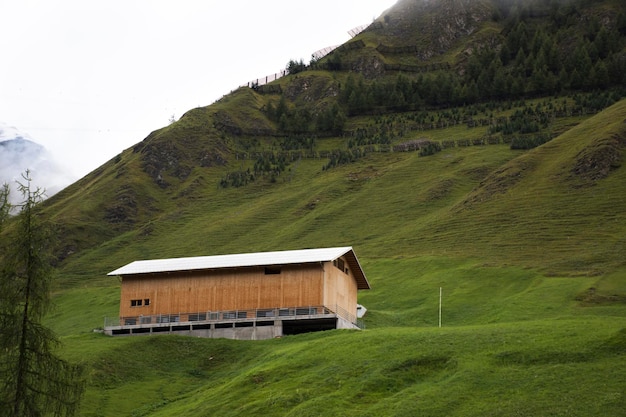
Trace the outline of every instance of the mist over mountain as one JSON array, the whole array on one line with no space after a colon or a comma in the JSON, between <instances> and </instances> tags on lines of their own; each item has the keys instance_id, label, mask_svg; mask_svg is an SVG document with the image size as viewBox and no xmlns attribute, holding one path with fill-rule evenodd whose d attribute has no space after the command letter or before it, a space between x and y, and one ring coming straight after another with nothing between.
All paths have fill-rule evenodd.
<instances>
[{"instance_id":1,"label":"mist over mountain","mask_svg":"<svg viewBox=\"0 0 626 417\"><path fill-rule=\"evenodd\" d=\"M17 190L17 182L23 180L22 174L29 170L35 186L44 189L46 197L50 197L68 185L74 180L54 159L49 151L43 146L35 142L26 134L11 126L0 124L0 183L8 183L11 187L11 203L19 202L21 198Z\"/></svg>"}]
</instances>

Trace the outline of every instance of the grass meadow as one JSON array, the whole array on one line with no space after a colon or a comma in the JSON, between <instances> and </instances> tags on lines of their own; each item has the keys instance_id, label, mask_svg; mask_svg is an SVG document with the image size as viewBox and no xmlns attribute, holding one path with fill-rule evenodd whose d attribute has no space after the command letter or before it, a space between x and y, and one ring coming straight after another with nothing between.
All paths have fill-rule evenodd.
<instances>
[{"instance_id":1,"label":"grass meadow","mask_svg":"<svg viewBox=\"0 0 626 417\"><path fill-rule=\"evenodd\" d=\"M626 381L626 306L622 303L583 304L579 296L597 283L598 277L548 277L528 269L483 266L475 261L433 257L426 259L382 259L363 262L373 290L361 293L360 300L368 309L364 331L337 330L258 341L212 340L180 336L108 337L92 331L101 321L101 315L115 315L118 307L116 286L64 292L55 299L63 309L50 317L50 325L62 336L64 357L86 364L88 387L82 406L82 416L130 415L135 416L262 415L283 416L376 416L447 415L454 416L619 415L626 406ZM438 327L439 287L442 291L442 328ZM623 274L615 280L624 282Z\"/></svg>"},{"instance_id":2,"label":"grass meadow","mask_svg":"<svg viewBox=\"0 0 626 417\"><path fill-rule=\"evenodd\" d=\"M626 200L623 196L626 170L616 165L602 178L572 174L582 161L615 149L604 139L624 137L625 100L597 115L569 120L572 127L549 143L529 151L512 150L505 144L448 148L427 158L411 152L372 153L352 163L325 170L323 159L306 159L293 164L274 182L262 179L241 188L221 188L217 185L224 171L195 169L181 186L158 190L139 172L140 154L128 150L99 170L100 179L84 178L81 200L69 189L48 206L57 221L76 228L75 243L91 247L66 259L60 268L54 300L57 307L45 321L61 338L63 357L85 364L87 387L80 415L85 416L509 416L622 416L626 407ZM105 274L128 262L139 259L352 245L373 288L359 294L359 300L368 310L363 331L334 330L263 341L211 340L178 336L108 337L97 332L105 317L119 314L119 280ZM109 227L90 211L128 195L144 203L134 215L132 227L119 224ZM112 188L106 183L114 178L126 178L127 186ZM438 328L440 288L442 292L442 327ZM435 132L439 141L445 139L445 129Z\"/></svg>"}]
</instances>

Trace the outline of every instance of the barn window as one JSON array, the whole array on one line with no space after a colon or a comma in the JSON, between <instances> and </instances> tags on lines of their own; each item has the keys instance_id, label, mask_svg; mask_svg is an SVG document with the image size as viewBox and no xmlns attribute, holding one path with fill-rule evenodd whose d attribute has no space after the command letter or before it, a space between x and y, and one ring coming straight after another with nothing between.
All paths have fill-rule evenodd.
<instances>
[{"instance_id":1,"label":"barn window","mask_svg":"<svg viewBox=\"0 0 626 417\"><path fill-rule=\"evenodd\" d=\"M346 272L346 268L344 267L344 263L343 259L338 259L333 261L333 265L339 269L343 272Z\"/></svg>"},{"instance_id":2,"label":"barn window","mask_svg":"<svg viewBox=\"0 0 626 417\"><path fill-rule=\"evenodd\" d=\"M280 274L281 272L280 268L277 268L265 267L265 275L269 275Z\"/></svg>"},{"instance_id":3,"label":"barn window","mask_svg":"<svg viewBox=\"0 0 626 417\"><path fill-rule=\"evenodd\" d=\"M150 299L144 299L144 304L145 306L149 306L150 304Z\"/></svg>"},{"instance_id":4,"label":"barn window","mask_svg":"<svg viewBox=\"0 0 626 417\"><path fill-rule=\"evenodd\" d=\"M139 299L134 299L136 300L131 300L131 307L137 307L142 306L143 300Z\"/></svg>"}]
</instances>

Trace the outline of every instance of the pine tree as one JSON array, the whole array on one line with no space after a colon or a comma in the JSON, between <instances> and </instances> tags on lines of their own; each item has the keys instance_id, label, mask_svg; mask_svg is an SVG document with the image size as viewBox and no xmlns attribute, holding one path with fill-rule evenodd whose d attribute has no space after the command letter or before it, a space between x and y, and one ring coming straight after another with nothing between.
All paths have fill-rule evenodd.
<instances>
[{"instance_id":1,"label":"pine tree","mask_svg":"<svg viewBox=\"0 0 626 417\"><path fill-rule=\"evenodd\" d=\"M2 231L2 227L9 215L11 206L9 200L9 195L10 191L8 183L4 183L0 189L0 232Z\"/></svg>"},{"instance_id":2,"label":"pine tree","mask_svg":"<svg viewBox=\"0 0 626 417\"><path fill-rule=\"evenodd\" d=\"M474 80L471 80L470 82L466 84L466 88L464 93L464 97L463 97L467 104L468 103L474 103L479 99L480 93L478 87L478 86Z\"/></svg>"},{"instance_id":3,"label":"pine tree","mask_svg":"<svg viewBox=\"0 0 626 417\"><path fill-rule=\"evenodd\" d=\"M282 116L284 116L288 111L288 107L285 96L281 95L279 102L274 112L274 116L276 121L280 121Z\"/></svg>"},{"instance_id":4,"label":"pine tree","mask_svg":"<svg viewBox=\"0 0 626 417\"><path fill-rule=\"evenodd\" d=\"M584 79L588 78L589 73L593 66L592 60L589 54L589 52L586 46L581 44L576 49L573 56L575 64L575 68L581 77Z\"/></svg>"},{"instance_id":5,"label":"pine tree","mask_svg":"<svg viewBox=\"0 0 626 417\"><path fill-rule=\"evenodd\" d=\"M595 78L592 81L594 86L598 88L603 89L607 88L610 82L609 75L606 65L603 61L598 61L594 67Z\"/></svg>"},{"instance_id":6,"label":"pine tree","mask_svg":"<svg viewBox=\"0 0 626 417\"><path fill-rule=\"evenodd\" d=\"M51 331L41 324L41 320L50 309L50 295L51 267L46 254L50 235L37 213L43 193L40 189L31 190L29 172L24 175L25 184L20 183L18 189L24 197L23 203L17 206L20 210L10 238L3 239L3 256L0 267L0 373L3 377L0 383L0 416L20 417L25 416L70 416L75 414L83 389L82 371L80 367L71 364L57 357L53 350L60 344Z\"/></svg>"},{"instance_id":7,"label":"pine tree","mask_svg":"<svg viewBox=\"0 0 626 417\"><path fill-rule=\"evenodd\" d=\"M502 46L501 51L500 49L499 57L505 67L512 59L512 54L507 43L505 42Z\"/></svg>"},{"instance_id":8,"label":"pine tree","mask_svg":"<svg viewBox=\"0 0 626 417\"><path fill-rule=\"evenodd\" d=\"M569 88L570 83L569 80L569 76L567 72L564 67L562 67L558 75L557 82L557 91L561 91L566 89Z\"/></svg>"}]
</instances>

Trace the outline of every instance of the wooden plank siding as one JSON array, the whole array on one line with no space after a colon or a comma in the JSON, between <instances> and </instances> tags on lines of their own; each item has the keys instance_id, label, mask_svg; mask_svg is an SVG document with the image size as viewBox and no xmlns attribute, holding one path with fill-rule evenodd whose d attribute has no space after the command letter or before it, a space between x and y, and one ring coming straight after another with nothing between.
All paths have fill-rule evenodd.
<instances>
[{"instance_id":1,"label":"wooden plank siding","mask_svg":"<svg viewBox=\"0 0 626 417\"><path fill-rule=\"evenodd\" d=\"M337 269L331 262L320 263L296 264L271 267L270 270L281 271L277 274L266 274L266 267L249 267L196 271L186 271L122 276L120 311L121 317L202 312L211 311L246 310L270 308L326 305L332 309L336 304L355 314L357 286L354 278ZM141 306L131 306L132 300L142 300ZM149 305L145 305L145 299L150 300Z\"/></svg>"},{"instance_id":2,"label":"wooden plank siding","mask_svg":"<svg viewBox=\"0 0 626 417\"><path fill-rule=\"evenodd\" d=\"M339 266L329 262L324 265L325 270L324 285L324 305L330 308L340 307L351 315L356 315L357 299L357 286L352 271L348 268L344 258L339 258L344 261L344 268L340 270Z\"/></svg>"}]
</instances>

